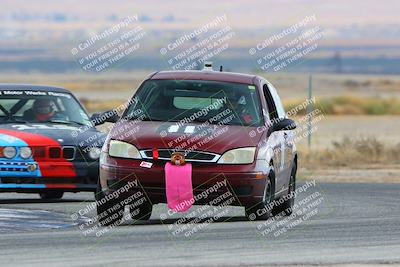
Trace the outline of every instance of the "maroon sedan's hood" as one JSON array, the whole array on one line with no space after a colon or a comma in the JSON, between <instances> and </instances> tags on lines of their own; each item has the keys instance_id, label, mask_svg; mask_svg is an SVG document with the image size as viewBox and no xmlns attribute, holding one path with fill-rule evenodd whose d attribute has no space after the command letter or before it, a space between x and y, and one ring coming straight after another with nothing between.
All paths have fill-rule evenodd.
<instances>
[{"instance_id":1,"label":"maroon sedan's hood","mask_svg":"<svg viewBox=\"0 0 400 267\"><path fill-rule=\"evenodd\" d=\"M221 154L230 149L241 147L253 146L257 146L262 134L257 131L256 127L234 126L230 126L224 125L220 126L212 124L206 125L198 123L186 124L180 126L172 122L154 122L142 121L140 122L128 121L116 123L109 137L109 138L118 140L128 142L134 145L139 149L166 148L183 150L187 149L197 151L206 151Z\"/></svg>"}]
</instances>

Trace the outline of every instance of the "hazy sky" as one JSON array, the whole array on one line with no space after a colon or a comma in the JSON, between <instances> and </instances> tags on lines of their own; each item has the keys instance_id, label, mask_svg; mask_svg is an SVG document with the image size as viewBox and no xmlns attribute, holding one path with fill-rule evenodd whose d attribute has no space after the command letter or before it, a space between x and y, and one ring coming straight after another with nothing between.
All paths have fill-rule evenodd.
<instances>
[{"instance_id":1,"label":"hazy sky","mask_svg":"<svg viewBox=\"0 0 400 267\"><path fill-rule=\"evenodd\" d=\"M200 24L208 19L226 13L231 24L236 27L249 27L280 26L290 24L307 15L316 13L319 25L330 26L344 26L354 24L361 25L376 24L381 25L400 24L400 0L394 0L294 0L253 0L209 0L195 1L173 0L147 0L143 1L121 0L113 1L99 0L93 1L71 0L60 1L48 0L36 0L32 1L20 0L0 0L0 19L4 22L9 22L18 17L20 22L22 16L32 16L41 17L56 13L63 14L69 19L73 18L88 23L98 23L110 16L123 17L130 14L137 14L143 17L149 25L153 24L158 27L191 26Z\"/></svg>"}]
</instances>

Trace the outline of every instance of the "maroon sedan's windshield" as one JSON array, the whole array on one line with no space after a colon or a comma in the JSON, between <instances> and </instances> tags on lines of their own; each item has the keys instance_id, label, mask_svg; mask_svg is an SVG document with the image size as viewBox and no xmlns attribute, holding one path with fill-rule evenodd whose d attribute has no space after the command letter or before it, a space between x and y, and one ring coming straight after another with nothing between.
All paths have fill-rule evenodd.
<instances>
[{"instance_id":1,"label":"maroon sedan's windshield","mask_svg":"<svg viewBox=\"0 0 400 267\"><path fill-rule=\"evenodd\" d=\"M200 122L208 122L212 124L258 126L262 125L262 120L259 95L254 85L213 81L193 80L148 80L141 87L135 97L135 101L124 114L125 117L136 117L139 113L144 120L165 121Z\"/></svg>"}]
</instances>

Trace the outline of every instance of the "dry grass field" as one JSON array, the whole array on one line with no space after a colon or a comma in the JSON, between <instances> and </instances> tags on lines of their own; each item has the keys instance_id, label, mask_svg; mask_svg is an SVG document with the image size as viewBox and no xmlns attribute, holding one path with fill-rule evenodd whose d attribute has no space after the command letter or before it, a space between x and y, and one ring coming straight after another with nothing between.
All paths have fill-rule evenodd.
<instances>
[{"instance_id":1,"label":"dry grass field","mask_svg":"<svg viewBox=\"0 0 400 267\"><path fill-rule=\"evenodd\" d=\"M138 85L151 72L117 73L109 73L92 75L84 74L67 74L63 75L59 74L55 75L51 74L42 75L37 73L15 74L0 75L0 83L22 83L45 84L55 85L65 87L73 91L79 95L94 99L109 99L105 97L111 96L117 99L126 99L127 96L131 96ZM332 74L313 74L313 94L319 98L326 98L346 95L344 96L379 98L389 99L393 98L400 99L400 76L382 76L347 74L338 75ZM286 73L259 73L257 74L266 78L277 87L282 98L286 100L303 99L307 96L308 80L308 74Z\"/></svg>"}]
</instances>

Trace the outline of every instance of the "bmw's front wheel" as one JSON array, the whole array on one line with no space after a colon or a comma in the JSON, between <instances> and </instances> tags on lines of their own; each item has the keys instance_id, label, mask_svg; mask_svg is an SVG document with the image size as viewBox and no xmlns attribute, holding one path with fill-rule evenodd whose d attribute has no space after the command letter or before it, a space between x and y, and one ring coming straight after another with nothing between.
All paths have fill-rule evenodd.
<instances>
[{"instance_id":1,"label":"bmw's front wheel","mask_svg":"<svg viewBox=\"0 0 400 267\"><path fill-rule=\"evenodd\" d=\"M56 200L61 199L63 196L64 192L60 191L57 191L53 192L43 192L39 193L40 198L44 200L53 200L51 199Z\"/></svg>"}]
</instances>

